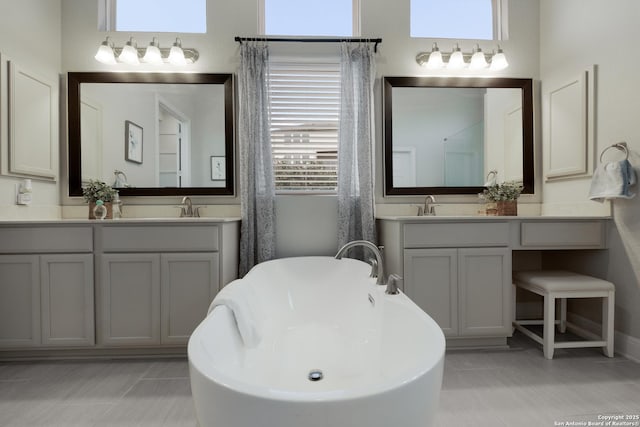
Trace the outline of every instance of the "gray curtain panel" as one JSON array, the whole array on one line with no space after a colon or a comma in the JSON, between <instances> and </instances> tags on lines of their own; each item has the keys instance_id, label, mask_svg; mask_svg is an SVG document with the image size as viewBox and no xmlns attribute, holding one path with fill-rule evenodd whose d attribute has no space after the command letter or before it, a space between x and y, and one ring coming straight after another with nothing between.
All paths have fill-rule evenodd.
<instances>
[{"instance_id":1,"label":"gray curtain panel","mask_svg":"<svg viewBox=\"0 0 640 427\"><path fill-rule=\"evenodd\" d=\"M369 43L346 43L341 44L341 99L338 168L338 243L340 247L352 240L366 240L376 243L376 234L374 204L373 141L373 89L375 78L374 46Z\"/></svg>"},{"instance_id":2,"label":"gray curtain panel","mask_svg":"<svg viewBox=\"0 0 640 427\"><path fill-rule=\"evenodd\" d=\"M243 42L240 48L241 60L239 75L239 133L241 215L240 260L239 271L240 277L244 276L255 264L275 258L275 188L270 139L269 100L267 82L269 58L268 46L263 42Z\"/></svg>"}]
</instances>

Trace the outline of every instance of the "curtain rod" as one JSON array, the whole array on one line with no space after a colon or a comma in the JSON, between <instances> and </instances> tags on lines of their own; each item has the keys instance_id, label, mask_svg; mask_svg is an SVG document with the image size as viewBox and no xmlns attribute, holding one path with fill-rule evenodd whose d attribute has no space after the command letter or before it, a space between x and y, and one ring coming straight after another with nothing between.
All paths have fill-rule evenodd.
<instances>
[{"instance_id":1,"label":"curtain rod","mask_svg":"<svg viewBox=\"0 0 640 427\"><path fill-rule=\"evenodd\" d=\"M374 43L374 52L377 52L377 45L382 42L382 38L359 38L355 37L335 38L292 38L270 37L242 37L236 36L234 41L241 43L247 41L283 42L321 43L328 43L351 42L359 42Z\"/></svg>"}]
</instances>

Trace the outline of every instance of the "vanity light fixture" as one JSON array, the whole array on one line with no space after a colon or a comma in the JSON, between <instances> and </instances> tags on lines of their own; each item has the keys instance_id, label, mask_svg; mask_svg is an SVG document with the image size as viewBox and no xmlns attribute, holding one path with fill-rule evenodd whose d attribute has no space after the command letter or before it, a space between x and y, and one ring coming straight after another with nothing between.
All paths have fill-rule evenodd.
<instances>
[{"instance_id":1,"label":"vanity light fixture","mask_svg":"<svg viewBox=\"0 0 640 427\"><path fill-rule=\"evenodd\" d=\"M132 36L126 43L117 59L121 62L133 65L139 64L140 62L138 54L137 45Z\"/></svg>"},{"instance_id":2,"label":"vanity light fixture","mask_svg":"<svg viewBox=\"0 0 640 427\"><path fill-rule=\"evenodd\" d=\"M179 37L176 40L171 48L160 48L157 37L154 37L147 47L137 47L134 39L130 38L122 48L116 47L108 35L105 40L101 44L95 56L96 60L102 63L110 65L114 65L118 63L123 63L136 65L142 62L155 65L169 63L173 65L186 65L194 63L198 60L199 54L197 50L193 48L183 48Z\"/></svg>"},{"instance_id":3,"label":"vanity light fixture","mask_svg":"<svg viewBox=\"0 0 640 427\"><path fill-rule=\"evenodd\" d=\"M439 69L444 67L445 65L443 58L437 43L434 42L433 45L432 50L429 55L425 66L429 69Z\"/></svg>"},{"instance_id":4,"label":"vanity light fixture","mask_svg":"<svg viewBox=\"0 0 640 427\"><path fill-rule=\"evenodd\" d=\"M168 59L169 63L176 65L186 65L186 61L183 49L182 50L181 39L177 38L170 50Z\"/></svg>"},{"instance_id":5,"label":"vanity light fixture","mask_svg":"<svg viewBox=\"0 0 640 427\"><path fill-rule=\"evenodd\" d=\"M477 43L472 56L469 65L469 69L475 70L487 68L489 65L486 60L485 54Z\"/></svg>"},{"instance_id":6,"label":"vanity light fixture","mask_svg":"<svg viewBox=\"0 0 640 427\"><path fill-rule=\"evenodd\" d=\"M111 65L116 63L113 43L108 35L103 43L100 46L95 56L96 60L102 63Z\"/></svg>"},{"instance_id":7,"label":"vanity light fixture","mask_svg":"<svg viewBox=\"0 0 640 427\"><path fill-rule=\"evenodd\" d=\"M499 45L498 48L497 52L493 55L491 60L490 69L495 71L504 69L508 67L509 65L505 55L504 54L502 49L501 49Z\"/></svg>"},{"instance_id":8,"label":"vanity light fixture","mask_svg":"<svg viewBox=\"0 0 640 427\"><path fill-rule=\"evenodd\" d=\"M482 50L478 44L474 47L473 52L469 53L462 52L457 42L451 52L442 52L436 43L434 43L431 51L418 53L416 57L416 61L419 65L424 66L428 69L440 69L445 68L451 70L458 70L466 68L473 70L489 69L493 71L498 71L507 68L509 64L503 51L499 45L497 50L490 53Z\"/></svg>"},{"instance_id":9,"label":"vanity light fixture","mask_svg":"<svg viewBox=\"0 0 640 427\"><path fill-rule=\"evenodd\" d=\"M159 44L156 37L153 38L149 45L145 50L145 54L142 60L146 63L155 64L162 64L163 62L162 55L159 46Z\"/></svg>"},{"instance_id":10,"label":"vanity light fixture","mask_svg":"<svg viewBox=\"0 0 640 427\"><path fill-rule=\"evenodd\" d=\"M187 61L184 56L184 50L182 50L182 40L176 36L176 40L171 47L171 49L169 52L169 63L175 65L186 65Z\"/></svg>"},{"instance_id":11,"label":"vanity light fixture","mask_svg":"<svg viewBox=\"0 0 640 427\"><path fill-rule=\"evenodd\" d=\"M446 66L447 69L460 69L464 68L466 64L464 58L464 57L457 43L453 50L451 54L448 62Z\"/></svg>"}]
</instances>

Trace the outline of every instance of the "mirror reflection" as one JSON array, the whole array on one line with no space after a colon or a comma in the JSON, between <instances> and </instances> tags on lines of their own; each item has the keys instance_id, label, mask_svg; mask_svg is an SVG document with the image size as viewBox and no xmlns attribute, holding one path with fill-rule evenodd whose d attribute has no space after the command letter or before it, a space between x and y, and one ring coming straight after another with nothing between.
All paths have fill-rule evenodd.
<instances>
[{"instance_id":1,"label":"mirror reflection","mask_svg":"<svg viewBox=\"0 0 640 427\"><path fill-rule=\"evenodd\" d=\"M88 83L81 85L81 108L82 180L97 179L112 183L116 178L114 171L121 171L118 182L119 186L144 187L224 187L224 176L220 177L212 167L212 157L225 158L224 88L220 85L207 85L135 84L125 85Z\"/></svg>"},{"instance_id":2,"label":"mirror reflection","mask_svg":"<svg viewBox=\"0 0 640 427\"><path fill-rule=\"evenodd\" d=\"M78 195L83 184L92 179L102 180L120 189L121 195L233 194L233 118L231 74L154 74L100 73L69 73L69 195Z\"/></svg>"},{"instance_id":3,"label":"mirror reflection","mask_svg":"<svg viewBox=\"0 0 640 427\"><path fill-rule=\"evenodd\" d=\"M482 188L490 171L497 170L499 181L515 180L524 183L526 192L533 192L533 153L531 81L523 79L413 78L385 77L385 194L474 194Z\"/></svg>"},{"instance_id":4,"label":"mirror reflection","mask_svg":"<svg viewBox=\"0 0 640 427\"><path fill-rule=\"evenodd\" d=\"M489 170L504 171L501 178L508 180L522 180L522 111L521 91L516 89L474 88L393 88L393 107L395 117L393 129L393 187L460 186L482 186Z\"/></svg>"}]
</instances>

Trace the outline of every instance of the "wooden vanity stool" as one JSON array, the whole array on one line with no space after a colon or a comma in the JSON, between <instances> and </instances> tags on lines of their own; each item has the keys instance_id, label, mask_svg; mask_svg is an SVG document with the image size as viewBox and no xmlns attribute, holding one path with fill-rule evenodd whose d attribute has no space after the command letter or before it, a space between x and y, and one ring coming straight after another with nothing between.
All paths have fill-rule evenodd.
<instances>
[{"instance_id":1,"label":"wooden vanity stool","mask_svg":"<svg viewBox=\"0 0 640 427\"><path fill-rule=\"evenodd\" d=\"M513 323L514 327L543 346L544 358L553 359L554 349L561 348L603 347L603 353L609 357L614 357L614 326L615 286L610 282L589 276L561 270L547 271L529 271L513 272L513 283L517 287L544 297L544 305L543 320L520 320L516 319ZM578 333L584 338L594 338L591 340L577 341L555 342L555 336L554 325L558 325L559 332L564 333L567 327L566 313L567 309L567 298L602 298L602 333L600 338L570 324L571 330ZM543 334L542 338L525 326L530 325L543 325ZM555 318L556 299L560 299L559 321Z\"/></svg>"}]
</instances>

